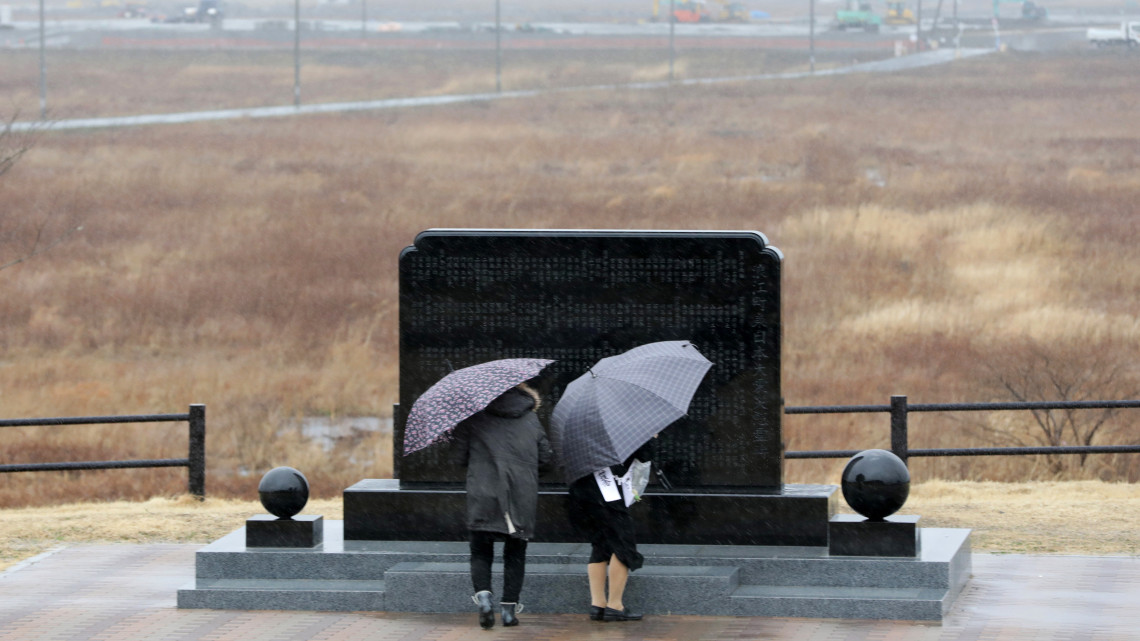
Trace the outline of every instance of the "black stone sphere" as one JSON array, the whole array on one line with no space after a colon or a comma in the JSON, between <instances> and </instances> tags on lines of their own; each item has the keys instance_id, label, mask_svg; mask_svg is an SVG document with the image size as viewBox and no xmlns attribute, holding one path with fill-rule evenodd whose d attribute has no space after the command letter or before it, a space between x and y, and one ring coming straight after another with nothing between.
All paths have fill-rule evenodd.
<instances>
[{"instance_id":1,"label":"black stone sphere","mask_svg":"<svg viewBox=\"0 0 1140 641\"><path fill-rule=\"evenodd\" d=\"M909 472L904 462L892 452L880 449L872 449L861 452L850 459L842 473L841 489L845 500L852 509L872 521L881 521L898 511L904 504L909 494L910 480Z\"/></svg>"},{"instance_id":2,"label":"black stone sphere","mask_svg":"<svg viewBox=\"0 0 1140 641\"><path fill-rule=\"evenodd\" d=\"M281 519L289 519L300 512L306 504L309 497L309 486L306 478L302 473L291 467L278 467L271 470L264 475L258 487L260 501L267 511Z\"/></svg>"}]
</instances>

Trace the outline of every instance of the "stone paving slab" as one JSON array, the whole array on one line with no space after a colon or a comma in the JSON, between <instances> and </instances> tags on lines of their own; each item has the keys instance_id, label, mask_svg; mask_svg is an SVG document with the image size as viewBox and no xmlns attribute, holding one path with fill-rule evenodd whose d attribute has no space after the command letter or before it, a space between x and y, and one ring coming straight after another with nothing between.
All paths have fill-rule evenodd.
<instances>
[{"instance_id":1,"label":"stone paving slab","mask_svg":"<svg viewBox=\"0 0 1140 641\"><path fill-rule=\"evenodd\" d=\"M534 641L643 639L657 641L792 639L799 641L967 641L989 639L1005 641L1137 641L1140 630L1140 558L974 554L972 578L942 623L747 617L653 616L639 623L596 623L581 615L522 614L520 627L479 631L474 614L345 613L265 611L179 610L175 604L177 590L194 579L194 554L201 545L86 545L61 548L0 573L0 641L145 641L263 641L448 641L472 638Z\"/></svg>"}]
</instances>

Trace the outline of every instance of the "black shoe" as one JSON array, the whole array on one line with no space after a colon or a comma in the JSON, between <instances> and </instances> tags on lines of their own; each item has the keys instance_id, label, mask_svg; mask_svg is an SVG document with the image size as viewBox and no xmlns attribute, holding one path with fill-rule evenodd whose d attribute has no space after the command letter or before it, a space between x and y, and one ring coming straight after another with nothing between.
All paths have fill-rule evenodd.
<instances>
[{"instance_id":1,"label":"black shoe","mask_svg":"<svg viewBox=\"0 0 1140 641\"><path fill-rule=\"evenodd\" d=\"M478 605L479 611L479 624L484 629L491 629L494 625L494 617L491 592L485 590L477 593L472 597L473 601Z\"/></svg>"},{"instance_id":2,"label":"black shoe","mask_svg":"<svg viewBox=\"0 0 1140 641\"><path fill-rule=\"evenodd\" d=\"M594 621L604 621L604 616L605 608L603 607L590 605L589 618Z\"/></svg>"},{"instance_id":3,"label":"black shoe","mask_svg":"<svg viewBox=\"0 0 1140 641\"><path fill-rule=\"evenodd\" d=\"M501 613L502 625L505 627L517 626L519 622L516 616L516 612L522 612L523 608L522 604L514 603L501 603Z\"/></svg>"},{"instance_id":4,"label":"black shoe","mask_svg":"<svg viewBox=\"0 0 1140 641\"><path fill-rule=\"evenodd\" d=\"M618 610L607 607L604 609L603 620L606 622L633 621L637 621L642 619L642 614L632 612L628 607L622 610Z\"/></svg>"}]
</instances>

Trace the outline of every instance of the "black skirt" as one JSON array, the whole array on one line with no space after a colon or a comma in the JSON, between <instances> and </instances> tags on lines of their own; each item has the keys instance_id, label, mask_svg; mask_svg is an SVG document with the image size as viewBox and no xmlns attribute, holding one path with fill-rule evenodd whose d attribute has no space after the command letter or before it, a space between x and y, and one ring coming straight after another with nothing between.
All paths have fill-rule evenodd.
<instances>
[{"instance_id":1,"label":"black skirt","mask_svg":"<svg viewBox=\"0 0 1140 641\"><path fill-rule=\"evenodd\" d=\"M613 555L632 571L643 567L644 558L637 550L634 522L623 500L605 501L592 474L575 481L569 485L569 498L568 515L576 531L593 546L589 563L608 562Z\"/></svg>"}]
</instances>

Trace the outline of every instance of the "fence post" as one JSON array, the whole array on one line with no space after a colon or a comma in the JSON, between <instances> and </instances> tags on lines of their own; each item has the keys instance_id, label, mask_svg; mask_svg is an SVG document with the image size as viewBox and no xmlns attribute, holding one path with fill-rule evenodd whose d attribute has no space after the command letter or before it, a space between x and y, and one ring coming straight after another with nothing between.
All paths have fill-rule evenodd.
<instances>
[{"instance_id":1,"label":"fence post","mask_svg":"<svg viewBox=\"0 0 1140 641\"><path fill-rule=\"evenodd\" d=\"M190 494L202 501L205 497L205 431L206 427L205 418L206 406L202 404L190 404L189 413L188 490Z\"/></svg>"},{"instance_id":2,"label":"fence post","mask_svg":"<svg viewBox=\"0 0 1140 641\"><path fill-rule=\"evenodd\" d=\"M906 395L891 395L890 400L891 450L906 464L908 458L908 408Z\"/></svg>"}]
</instances>

